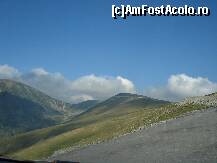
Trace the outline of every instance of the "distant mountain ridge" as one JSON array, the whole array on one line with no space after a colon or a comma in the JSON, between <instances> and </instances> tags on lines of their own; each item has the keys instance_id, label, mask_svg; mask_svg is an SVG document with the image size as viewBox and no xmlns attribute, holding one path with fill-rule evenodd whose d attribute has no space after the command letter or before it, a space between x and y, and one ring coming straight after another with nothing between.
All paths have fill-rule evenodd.
<instances>
[{"instance_id":1,"label":"distant mountain ridge","mask_svg":"<svg viewBox=\"0 0 217 163\"><path fill-rule=\"evenodd\" d=\"M60 113L67 112L65 111L70 110L70 104L68 104L62 101L54 99L38 90L27 85L16 81L5 79L0 79L0 93L3 92L7 92L13 94L13 95L23 97L23 98L31 100L41 105L46 109L52 110L53 111L57 111Z\"/></svg>"},{"instance_id":2,"label":"distant mountain ridge","mask_svg":"<svg viewBox=\"0 0 217 163\"><path fill-rule=\"evenodd\" d=\"M28 131L40 128L42 128L61 123L80 113L81 111L72 107L71 104L66 103L62 101L52 98L37 90L25 84L11 80L4 79L0 79L0 135L11 135Z\"/></svg>"},{"instance_id":3,"label":"distant mountain ridge","mask_svg":"<svg viewBox=\"0 0 217 163\"><path fill-rule=\"evenodd\" d=\"M74 108L78 109L79 110L86 111L93 107L101 101L95 100L88 100L86 101L85 101L75 104L70 105Z\"/></svg>"},{"instance_id":4,"label":"distant mountain ridge","mask_svg":"<svg viewBox=\"0 0 217 163\"><path fill-rule=\"evenodd\" d=\"M97 104L93 107L88 110L86 111L88 112L81 113L85 115L88 114L99 114L103 113L104 114L108 113L111 114L114 112L123 112L132 111L136 110L150 107L154 107L166 104L168 104L171 102L155 99L141 95L134 94L128 93L120 93L104 101Z\"/></svg>"}]
</instances>

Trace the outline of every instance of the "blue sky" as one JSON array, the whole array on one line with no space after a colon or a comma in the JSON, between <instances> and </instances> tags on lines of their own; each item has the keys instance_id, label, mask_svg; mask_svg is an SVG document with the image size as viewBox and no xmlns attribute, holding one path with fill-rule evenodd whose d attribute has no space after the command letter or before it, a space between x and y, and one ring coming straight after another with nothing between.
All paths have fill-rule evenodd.
<instances>
[{"instance_id":1,"label":"blue sky","mask_svg":"<svg viewBox=\"0 0 217 163\"><path fill-rule=\"evenodd\" d=\"M59 72L66 78L70 80L74 80L82 76L93 74L97 76L121 76L131 81L136 85L137 89L142 91L145 87L166 85L168 78L172 75L184 73L191 77L200 77L207 78L213 82L217 82L216 69L217 71L217 12L216 10L217 2L209 0L197 0L177 2L173 0L160 0L156 2L149 0L110 1L94 0L89 1L55 0L0 0L0 65L6 64L15 68L24 73L36 68L42 68L51 73ZM196 6L208 6L211 10L211 16L205 17L130 17L125 20L120 19L114 20L111 16L111 4L119 5L124 4L138 5L147 4L150 6L159 6L168 4L176 6L189 5Z\"/></svg>"}]
</instances>

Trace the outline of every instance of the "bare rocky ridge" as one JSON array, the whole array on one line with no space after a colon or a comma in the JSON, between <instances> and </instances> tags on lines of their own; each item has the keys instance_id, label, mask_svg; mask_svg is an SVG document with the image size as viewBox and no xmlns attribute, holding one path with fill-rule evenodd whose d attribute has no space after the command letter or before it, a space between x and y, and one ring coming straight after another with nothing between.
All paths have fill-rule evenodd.
<instances>
[{"instance_id":1,"label":"bare rocky ridge","mask_svg":"<svg viewBox=\"0 0 217 163\"><path fill-rule=\"evenodd\" d=\"M179 103L178 104L178 105L191 104L198 104L205 105L211 107L217 107L217 93L213 93L205 96L199 96L187 98L182 101Z\"/></svg>"}]
</instances>

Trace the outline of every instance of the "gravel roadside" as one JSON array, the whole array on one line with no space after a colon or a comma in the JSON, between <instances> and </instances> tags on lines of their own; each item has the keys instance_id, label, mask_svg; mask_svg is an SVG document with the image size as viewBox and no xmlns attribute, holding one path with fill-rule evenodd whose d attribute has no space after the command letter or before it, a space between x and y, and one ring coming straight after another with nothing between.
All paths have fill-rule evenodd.
<instances>
[{"instance_id":1,"label":"gravel roadside","mask_svg":"<svg viewBox=\"0 0 217 163\"><path fill-rule=\"evenodd\" d=\"M165 163L179 163L183 162L200 163L217 163L217 108L212 108L204 111L198 111L177 119L171 120L165 123L161 123L134 133L126 135L108 142L103 143L94 145L90 145L84 148L79 149L53 157L52 160L54 159L71 161L78 161L82 163L153 163Z\"/></svg>"}]
</instances>

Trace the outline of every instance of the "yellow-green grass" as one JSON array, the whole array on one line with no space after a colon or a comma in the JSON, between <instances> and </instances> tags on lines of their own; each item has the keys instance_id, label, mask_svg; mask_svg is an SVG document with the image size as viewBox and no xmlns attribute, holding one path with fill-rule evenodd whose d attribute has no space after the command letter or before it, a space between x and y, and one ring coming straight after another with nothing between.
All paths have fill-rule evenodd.
<instances>
[{"instance_id":1,"label":"yellow-green grass","mask_svg":"<svg viewBox=\"0 0 217 163\"><path fill-rule=\"evenodd\" d=\"M146 109L148 108L140 109L128 109L128 111L123 114L117 113L118 116L114 115L114 113L108 113L104 116L88 117L84 116L84 117L67 124L63 125L56 126L32 132L15 137L0 143L0 146L4 144L5 146L7 143L6 151L2 150L1 153L6 154L11 157L19 159L28 159L35 160L42 159L46 158L54 153L55 151L68 148L70 147L83 146L101 141L109 140L113 138L133 131L140 127L145 126L165 120L172 119L191 111L198 110L206 108L206 106L200 105L190 105L180 106L172 104L158 108ZM29 142L29 145L24 144Z\"/></svg>"}]
</instances>

